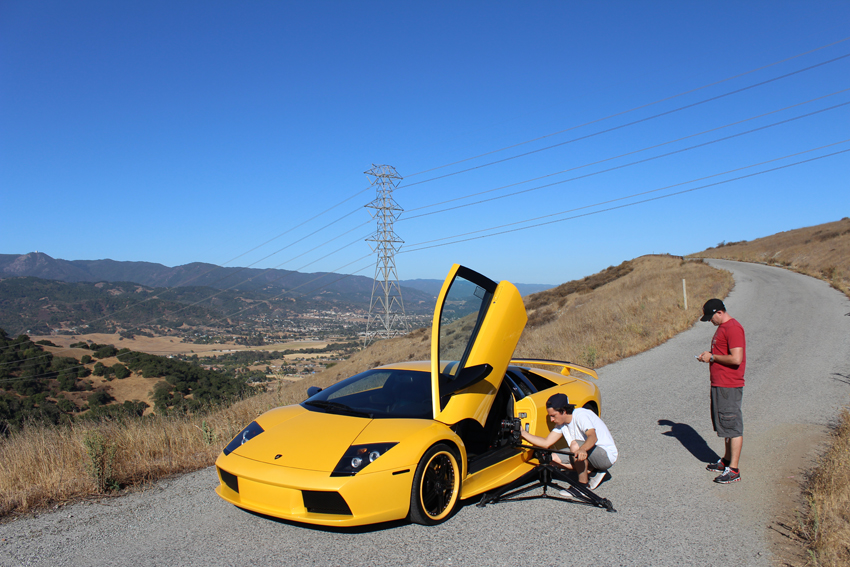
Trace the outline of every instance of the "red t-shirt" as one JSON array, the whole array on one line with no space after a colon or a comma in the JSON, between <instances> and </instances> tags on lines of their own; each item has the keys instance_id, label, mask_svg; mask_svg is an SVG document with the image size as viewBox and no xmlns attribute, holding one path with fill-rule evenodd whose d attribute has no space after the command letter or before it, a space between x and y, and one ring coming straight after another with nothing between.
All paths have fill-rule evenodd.
<instances>
[{"instance_id":1,"label":"red t-shirt","mask_svg":"<svg viewBox=\"0 0 850 567\"><path fill-rule=\"evenodd\" d=\"M710 364L710 378L712 386L735 388L744 386L744 376L746 364L746 343L744 329L736 319L730 319L718 327L713 337L710 352L715 355L726 355L731 354L731 348L743 348L743 357L740 365L731 367L716 362Z\"/></svg>"}]
</instances>

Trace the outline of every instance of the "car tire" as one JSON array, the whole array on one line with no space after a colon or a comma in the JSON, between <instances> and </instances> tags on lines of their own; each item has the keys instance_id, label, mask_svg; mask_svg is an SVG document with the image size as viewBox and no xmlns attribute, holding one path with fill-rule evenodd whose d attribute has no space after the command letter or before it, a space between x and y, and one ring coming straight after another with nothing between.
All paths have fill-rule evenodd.
<instances>
[{"instance_id":1,"label":"car tire","mask_svg":"<svg viewBox=\"0 0 850 567\"><path fill-rule=\"evenodd\" d=\"M461 479L460 469L457 456L447 444L439 443L428 449L420 460L413 479L409 517L412 522L425 525L434 525L443 521L451 514L459 498Z\"/></svg>"}]
</instances>

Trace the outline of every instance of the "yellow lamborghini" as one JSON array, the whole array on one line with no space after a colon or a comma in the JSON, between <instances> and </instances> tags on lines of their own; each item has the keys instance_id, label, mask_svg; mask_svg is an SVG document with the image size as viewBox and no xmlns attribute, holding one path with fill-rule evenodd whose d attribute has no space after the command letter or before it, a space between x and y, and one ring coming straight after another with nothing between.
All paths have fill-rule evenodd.
<instances>
[{"instance_id":1,"label":"yellow lamborghini","mask_svg":"<svg viewBox=\"0 0 850 567\"><path fill-rule=\"evenodd\" d=\"M320 525L353 526L403 519L422 524L437 524L450 516L458 500L485 494L518 478L533 467L531 450L516 446L505 433L502 420L518 417L526 430L545 437L549 432L545 402L553 393L565 392L573 404L600 412L600 394L596 385L570 371L597 378L593 370L566 362L511 358L528 317L516 286L508 282L497 283L463 266L453 265L443 285L434 314L430 361L389 364L353 376L325 389L309 388L308 398L300 404L274 409L258 417L230 442L216 461L220 483L215 492L223 499L239 507L283 519Z\"/></svg>"}]
</instances>

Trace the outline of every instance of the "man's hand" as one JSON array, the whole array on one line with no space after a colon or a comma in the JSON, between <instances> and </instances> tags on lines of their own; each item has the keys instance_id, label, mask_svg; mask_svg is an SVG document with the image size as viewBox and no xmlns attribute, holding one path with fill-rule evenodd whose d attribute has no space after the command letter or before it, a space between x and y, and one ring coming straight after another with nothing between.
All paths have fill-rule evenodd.
<instances>
[{"instance_id":1,"label":"man's hand","mask_svg":"<svg viewBox=\"0 0 850 567\"><path fill-rule=\"evenodd\" d=\"M523 429L519 430L523 439L533 445L543 448L548 448L550 447L561 438L561 434L560 430L554 430L550 432L548 436L544 438L528 433Z\"/></svg>"},{"instance_id":2,"label":"man's hand","mask_svg":"<svg viewBox=\"0 0 850 567\"><path fill-rule=\"evenodd\" d=\"M701 362L714 362L726 366L732 367L739 366L743 361L743 353L744 349L740 347L730 348L730 354L725 355L721 354L717 354L713 355L707 351L703 352L698 358Z\"/></svg>"},{"instance_id":3,"label":"man's hand","mask_svg":"<svg viewBox=\"0 0 850 567\"><path fill-rule=\"evenodd\" d=\"M592 450L598 440L595 429L591 428L585 431L586 438L585 442L575 450L573 452L577 461L585 461L588 455L588 451Z\"/></svg>"}]
</instances>

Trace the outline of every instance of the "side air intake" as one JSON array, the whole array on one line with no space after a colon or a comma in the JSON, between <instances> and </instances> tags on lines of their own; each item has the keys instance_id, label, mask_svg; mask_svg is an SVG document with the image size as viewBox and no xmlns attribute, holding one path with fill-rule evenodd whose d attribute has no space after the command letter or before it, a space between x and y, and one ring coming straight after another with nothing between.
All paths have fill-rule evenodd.
<instances>
[{"instance_id":1,"label":"side air intake","mask_svg":"<svg viewBox=\"0 0 850 567\"><path fill-rule=\"evenodd\" d=\"M335 492L313 491L302 491L304 504L308 511L312 513L346 515L352 515L352 512L343 498L339 493Z\"/></svg>"}]
</instances>

